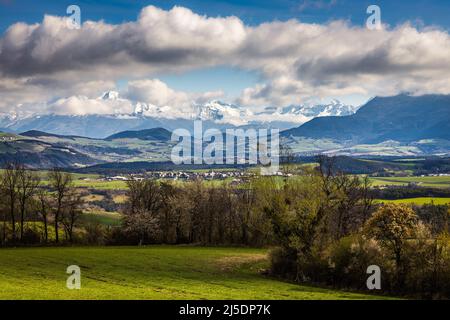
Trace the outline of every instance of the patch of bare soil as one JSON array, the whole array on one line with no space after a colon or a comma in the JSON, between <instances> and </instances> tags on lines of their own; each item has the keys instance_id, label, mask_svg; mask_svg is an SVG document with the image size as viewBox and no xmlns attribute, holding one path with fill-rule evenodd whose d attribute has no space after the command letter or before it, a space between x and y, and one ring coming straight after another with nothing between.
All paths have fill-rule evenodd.
<instances>
[{"instance_id":1,"label":"patch of bare soil","mask_svg":"<svg viewBox=\"0 0 450 320\"><path fill-rule=\"evenodd\" d=\"M262 261L267 260L268 256L267 254L247 254L245 255L233 256L229 256L218 259L216 262L221 271L228 272L233 270L240 266L248 264L257 263Z\"/></svg>"}]
</instances>

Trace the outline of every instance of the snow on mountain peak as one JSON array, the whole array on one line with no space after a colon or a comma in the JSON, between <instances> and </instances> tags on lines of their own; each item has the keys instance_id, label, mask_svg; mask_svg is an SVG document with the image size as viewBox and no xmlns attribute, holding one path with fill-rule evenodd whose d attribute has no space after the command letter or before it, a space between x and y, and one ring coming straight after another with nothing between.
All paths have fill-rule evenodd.
<instances>
[{"instance_id":1,"label":"snow on mountain peak","mask_svg":"<svg viewBox=\"0 0 450 320\"><path fill-rule=\"evenodd\" d=\"M103 93L101 98L104 100L118 100L119 98L119 92L115 91L108 91L104 93Z\"/></svg>"},{"instance_id":2,"label":"snow on mountain peak","mask_svg":"<svg viewBox=\"0 0 450 320\"><path fill-rule=\"evenodd\" d=\"M195 110L196 114L194 118L205 121L207 120L212 121L219 123L229 123L235 125L243 125L247 124L249 119L252 115L252 112L246 109L242 109L235 105L221 102L222 101L214 100L209 102L202 105L195 105Z\"/></svg>"},{"instance_id":3,"label":"snow on mountain peak","mask_svg":"<svg viewBox=\"0 0 450 320\"><path fill-rule=\"evenodd\" d=\"M292 105L285 107L267 107L261 113L256 114L255 121L268 122L273 122L275 121L280 122L302 124L316 117L333 116L341 116L350 115L356 112L358 108L344 104L337 100L332 100L329 104L307 105Z\"/></svg>"},{"instance_id":4,"label":"snow on mountain peak","mask_svg":"<svg viewBox=\"0 0 450 320\"><path fill-rule=\"evenodd\" d=\"M268 107L261 111L255 111L232 104L214 100L202 104L193 102L186 105L154 105L150 103L133 101L126 98L120 98L118 91L108 91L93 99L83 96L74 96L56 101L51 104L17 105L15 109L7 114L0 114L0 126L7 127L28 117L48 114L59 115L103 115L122 119L137 118L155 118L161 121L168 120L199 120L211 122L223 125L243 126L247 125L274 124L281 128L296 126L300 125L316 117L331 116L340 116L351 115L357 111L356 107L346 105L336 100L332 100L329 104L311 105L293 105L285 107ZM39 110L46 110L48 113L40 113ZM71 113L61 113L60 110L65 110Z\"/></svg>"},{"instance_id":5,"label":"snow on mountain peak","mask_svg":"<svg viewBox=\"0 0 450 320\"><path fill-rule=\"evenodd\" d=\"M252 114L249 110L240 108L238 106L214 100L203 104L197 104L193 103L190 107L178 108L180 107L162 106L157 106L141 102L136 102L134 110L134 115L148 117L154 117L162 119L182 119L195 120L210 121L222 124L230 124L238 126L247 124Z\"/></svg>"},{"instance_id":6,"label":"snow on mountain peak","mask_svg":"<svg viewBox=\"0 0 450 320\"><path fill-rule=\"evenodd\" d=\"M356 112L357 108L350 105L346 105L341 102L337 100L332 100L330 103L326 104L309 105L291 106L282 108L280 113L283 114L301 115L312 118L316 117L331 116L343 116L350 115Z\"/></svg>"}]
</instances>

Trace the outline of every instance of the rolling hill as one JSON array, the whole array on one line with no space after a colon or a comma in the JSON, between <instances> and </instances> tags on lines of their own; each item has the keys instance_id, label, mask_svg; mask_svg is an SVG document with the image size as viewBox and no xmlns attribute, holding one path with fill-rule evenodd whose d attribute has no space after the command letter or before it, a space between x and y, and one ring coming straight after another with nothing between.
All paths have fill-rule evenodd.
<instances>
[{"instance_id":1,"label":"rolling hill","mask_svg":"<svg viewBox=\"0 0 450 320\"><path fill-rule=\"evenodd\" d=\"M101 162L93 158L90 155L83 153L68 145L55 144L40 140L33 139L23 136L8 134L0 134L0 167L12 162L19 162L24 164L31 168L70 167L77 167L93 165Z\"/></svg>"},{"instance_id":2,"label":"rolling hill","mask_svg":"<svg viewBox=\"0 0 450 320\"><path fill-rule=\"evenodd\" d=\"M7 133L0 133L0 166L4 166L6 163L18 161L32 168L50 168L55 167L76 168L106 163L137 161L167 161L169 158L171 142L170 141L171 133L164 129L157 128L147 130L122 132L107 139L97 139L79 136L68 136L48 133L35 130L25 132L19 135Z\"/></svg>"},{"instance_id":3,"label":"rolling hill","mask_svg":"<svg viewBox=\"0 0 450 320\"><path fill-rule=\"evenodd\" d=\"M171 138L171 132L163 128L154 128L150 129L133 131L125 131L114 134L106 138L105 140L129 139L150 140L165 141L169 141Z\"/></svg>"}]
</instances>

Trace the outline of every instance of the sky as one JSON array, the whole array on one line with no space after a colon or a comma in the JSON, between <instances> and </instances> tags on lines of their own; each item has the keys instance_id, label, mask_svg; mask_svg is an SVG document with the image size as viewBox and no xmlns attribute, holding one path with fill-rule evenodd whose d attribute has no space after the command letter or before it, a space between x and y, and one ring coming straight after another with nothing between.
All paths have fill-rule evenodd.
<instances>
[{"instance_id":1,"label":"sky","mask_svg":"<svg viewBox=\"0 0 450 320\"><path fill-rule=\"evenodd\" d=\"M218 99L248 108L281 107L296 104L326 102L336 98L348 104L359 105L376 95L450 93L448 78L450 70L450 0L390 1L340 0L250 0L126 1L122 0L104 1L30 1L0 0L0 112L46 112L70 114L129 112L138 103L145 103L174 113L193 104ZM381 9L381 29L369 30L365 23L370 15L365 11L374 3ZM69 5L78 5L81 10L81 29L69 28L66 10ZM103 103L97 97L107 90L119 91L123 101Z\"/></svg>"}]
</instances>

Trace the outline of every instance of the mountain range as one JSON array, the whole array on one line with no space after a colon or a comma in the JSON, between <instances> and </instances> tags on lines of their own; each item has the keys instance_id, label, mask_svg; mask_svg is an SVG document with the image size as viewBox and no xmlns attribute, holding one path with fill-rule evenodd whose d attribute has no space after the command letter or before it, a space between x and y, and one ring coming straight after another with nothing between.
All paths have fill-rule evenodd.
<instances>
[{"instance_id":1,"label":"mountain range","mask_svg":"<svg viewBox=\"0 0 450 320\"><path fill-rule=\"evenodd\" d=\"M166 106L160 107L150 104L139 102L133 103L126 99L120 98L119 93L114 91L109 91L98 97L98 101L104 103L111 103L120 110L120 105L134 105L133 111L129 113L123 113L119 111L109 114L70 115L58 114L37 114L33 112L28 112L26 108L22 108L20 112L9 114L0 114L0 131L18 133L33 130L62 135L75 135L96 138L104 138L116 133L129 130L140 130L158 127L172 131L178 128L185 128L192 131L193 125L193 120L202 120L204 129L213 128L223 129L231 127L274 127L283 130L296 127L316 117L329 116L343 116L353 114L358 108L346 105L336 100L328 104L291 106L282 108L268 107L261 111L255 112L249 109L215 100L200 105L194 104L186 109ZM82 101L85 98L76 98Z\"/></svg>"},{"instance_id":2,"label":"mountain range","mask_svg":"<svg viewBox=\"0 0 450 320\"><path fill-rule=\"evenodd\" d=\"M350 115L344 115L349 111L335 102L334 107L326 106L311 108L294 107L263 111L269 114L299 114L303 117L308 115L306 111L324 114L340 112L341 116L323 116L317 117L297 127L285 130L281 134L281 143L287 146L298 155L309 156L319 153L363 157L382 156L411 157L431 156L450 156L450 95L429 95L421 96L399 95L391 97L376 97ZM31 119L18 128L27 127L33 128L20 134L0 132L0 163L19 160L34 168L63 167L84 167L98 164L126 162L148 162L169 161L173 144L170 140L171 130L166 128L182 120L186 127L192 126L192 120L182 119L173 119L169 120L157 119L142 114L128 117L94 115L90 116L63 116L49 115ZM203 106L197 115L207 123L216 125L236 112L245 112L235 106L214 102ZM98 133L113 132L104 138L85 136L86 125L90 125ZM119 131L124 126L122 119L129 119L139 129ZM261 121L259 125L264 127L268 124ZM248 128L252 125L248 124L240 128ZM60 131L70 133L60 135ZM46 131L38 130L44 126ZM46 119L42 123L37 119Z\"/></svg>"},{"instance_id":3,"label":"mountain range","mask_svg":"<svg viewBox=\"0 0 450 320\"><path fill-rule=\"evenodd\" d=\"M406 95L400 95L393 97L378 97L373 99L359 109L355 114L343 117L324 117L316 118L299 127L285 131L283 136L301 136L311 138L325 138L342 141L349 141L355 143L363 143L372 144L390 140L394 140L402 142L410 142L425 139L450 139L450 95L426 95L417 97Z\"/></svg>"},{"instance_id":4,"label":"mountain range","mask_svg":"<svg viewBox=\"0 0 450 320\"><path fill-rule=\"evenodd\" d=\"M377 97L371 100L363 106L354 114L337 118L332 116L316 118L298 127L283 131L282 136L289 145L298 151L327 152L335 154L368 155L409 155L432 154L450 154L450 95L434 95L414 96L403 94L398 96L388 97ZM309 149L304 147L309 145Z\"/></svg>"}]
</instances>

